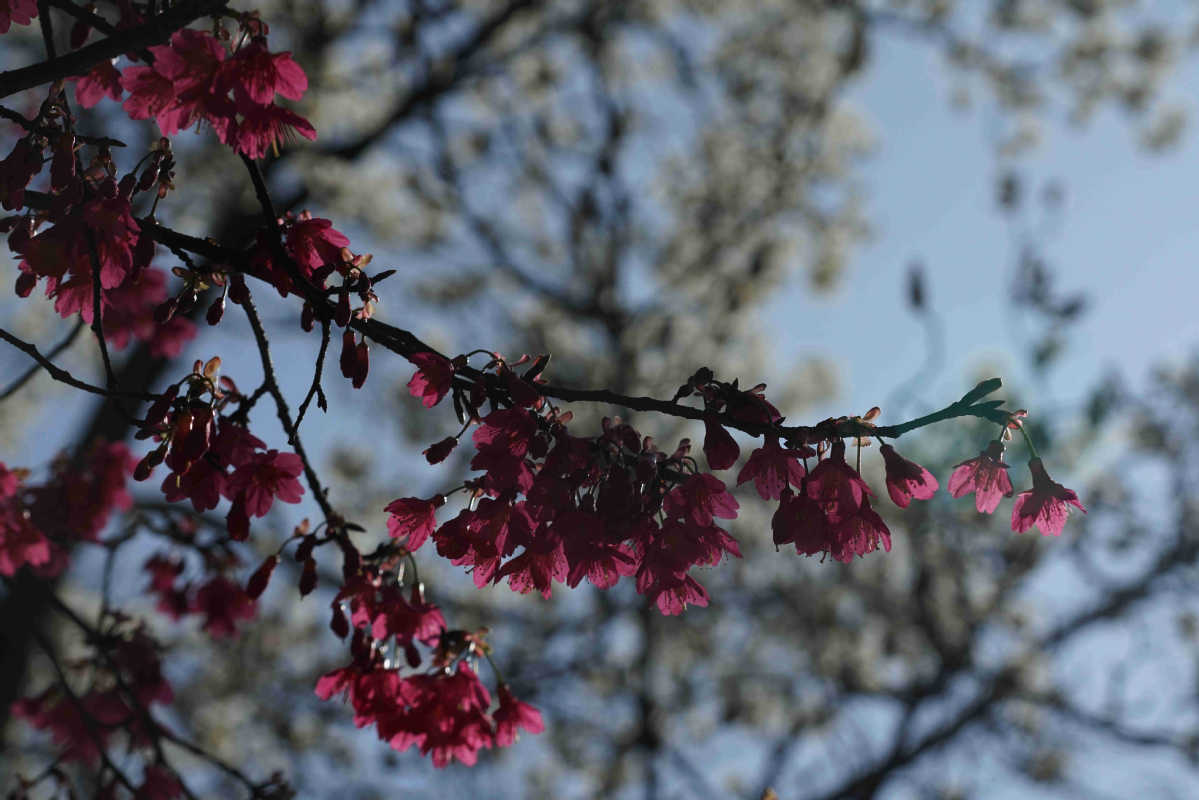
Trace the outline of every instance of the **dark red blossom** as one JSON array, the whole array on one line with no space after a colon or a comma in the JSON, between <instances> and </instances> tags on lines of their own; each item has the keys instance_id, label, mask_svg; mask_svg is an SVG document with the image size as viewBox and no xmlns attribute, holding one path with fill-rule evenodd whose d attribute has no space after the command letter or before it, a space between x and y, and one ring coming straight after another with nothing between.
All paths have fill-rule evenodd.
<instances>
[{"instance_id":1,"label":"dark red blossom","mask_svg":"<svg viewBox=\"0 0 1199 800\"><path fill-rule=\"evenodd\" d=\"M939 483L928 470L915 463L900 456L890 444L882 444L879 450L884 459L886 471L886 483L889 495L895 504L905 509L913 498L923 500L930 499L939 487Z\"/></svg>"},{"instance_id":2,"label":"dark red blossom","mask_svg":"<svg viewBox=\"0 0 1199 800\"><path fill-rule=\"evenodd\" d=\"M497 583L507 576L510 588L522 594L536 589L547 600L551 595L553 581L561 582L567 580L569 567L563 548L563 542L556 529L546 525L538 525L523 542L524 552L505 563L497 572L494 579Z\"/></svg>"},{"instance_id":3,"label":"dark red blossom","mask_svg":"<svg viewBox=\"0 0 1199 800\"><path fill-rule=\"evenodd\" d=\"M801 450L780 448L778 438L768 436L765 440L764 446L753 451L738 476L737 483L740 485L752 479L759 495L765 500L778 499L786 487L798 488L801 484L805 471L800 459L812 453Z\"/></svg>"},{"instance_id":4,"label":"dark red blossom","mask_svg":"<svg viewBox=\"0 0 1199 800\"><path fill-rule=\"evenodd\" d=\"M1014 492L1008 472L1008 466L1002 460L1005 445L1000 440L993 440L981 453L978 457L962 462L956 466L949 480L948 488L952 497L957 498L972 491L976 493L976 508L981 513L994 513L1002 497L1010 497Z\"/></svg>"},{"instance_id":5,"label":"dark red blossom","mask_svg":"<svg viewBox=\"0 0 1199 800\"><path fill-rule=\"evenodd\" d=\"M192 601L190 611L206 616L202 626L210 635L217 638L233 636L237 633L236 623L241 620L252 619L256 612L256 604L239 585L225 577L217 575L199 587Z\"/></svg>"},{"instance_id":6,"label":"dark red blossom","mask_svg":"<svg viewBox=\"0 0 1199 800\"><path fill-rule=\"evenodd\" d=\"M431 352L411 354L406 358L419 368L407 385L412 396L420 398L427 409L438 404L451 388L454 370L450 361L442 356Z\"/></svg>"},{"instance_id":7,"label":"dark red blossom","mask_svg":"<svg viewBox=\"0 0 1199 800\"><path fill-rule=\"evenodd\" d=\"M24 203L24 190L32 178L41 170L43 163L42 148L34 146L30 137L17 139L12 151L0 162L0 201L5 209L11 210L21 208ZM30 223L17 225L10 236L9 241L10 248L17 252L21 251L32 230Z\"/></svg>"},{"instance_id":8,"label":"dark red blossom","mask_svg":"<svg viewBox=\"0 0 1199 800\"><path fill-rule=\"evenodd\" d=\"M174 81L151 66L131 66L126 68L121 77L121 88L130 94L122 105L131 119L140 120L161 115L174 105L176 96ZM169 126L159 124L164 134L174 134L177 130L168 131ZM167 48L155 48L161 51Z\"/></svg>"},{"instance_id":9,"label":"dark red blossom","mask_svg":"<svg viewBox=\"0 0 1199 800\"><path fill-rule=\"evenodd\" d=\"M705 417L705 436L703 448L710 468L714 470L724 470L730 468L736 461L740 453L739 447L727 430L714 419L710 417Z\"/></svg>"},{"instance_id":10,"label":"dark red blossom","mask_svg":"<svg viewBox=\"0 0 1199 800\"><path fill-rule=\"evenodd\" d=\"M111 61L104 60L98 63L87 73L81 76L69 78L68 80L75 82L75 94L77 102L84 108L91 108L96 105L106 96L119 101L123 95L122 75Z\"/></svg>"},{"instance_id":11,"label":"dark red blossom","mask_svg":"<svg viewBox=\"0 0 1199 800\"><path fill-rule=\"evenodd\" d=\"M134 796L134 800L174 800L183 795L183 789L178 778L171 770L164 766L152 763L145 768L142 782Z\"/></svg>"},{"instance_id":12,"label":"dark red blossom","mask_svg":"<svg viewBox=\"0 0 1199 800\"><path fill-rule=\"evenodd\" d=\"M235 98L243 108L269 104L276 93L293 100L300 100L308 86L306 75L292 58L290 52L272 53L268 51L265 39L257 38L239 49L225 64L222 79L230 84Z\"/></svg>"},{"instance_id":13,"label":"dark red blossom","mask_svg":"<svg viewBox=\"0 0 1199 800\"><path fill-rule=\"evenodd\" d=\"M223 468L219 468L207 459L201 458L191 463L183 475L176 472L168 473L161 487L167 502L177 502L184 499L190 500L195 510L201 512L215 508L226 490L227 476Z\"/></svg>"},{"instance_id":14,"label":"dark red blossom","mask_svg":"<svg viewBox=\"0 0 1199 800\"><path fill-rule=\"evenodd\" d=\"M1069 504L1087 513L1076 493L1051 479L1039 458L1033 458L1029 463L1033 484L1032 489L1023 492L1016 498L1012 515L1012 530L1021 534L1036 525L1044 535L1059 535L1069 515Z\"/></svg>"},{"instance_id":15,"label":"dark red blossom","mask_svg":"<svg viewBox=\"0 0 1199 800\"><path fill-rule=\"evenodd\" d=\"M495 741L497 746L510 746L518 739L518 729L522 728L533 734L541 733L545 728L540 711L528 704L517 700L505 683L498 687L499 706L493 715L496 724Z\"/></svg>"},{"instance_id":16,"label":"dark red blossom","mask_svg":"<svg viewBox=\"0 0 1199 800\"><path fill-rule=\"evenodd\" d=\"M32 521L40 530L54 538L97 541L114 509L127 510L132 504L132 498L125 486L137 462L123 442L99 443L83 458L71 463L61 462L50 482L34 491L30 512Z\"/></svg>"},{"instance_id":17,"label":"dark red blossom","mask_svg":"<svg viewBox=\"0 0 1199 800\"><path fill-rule=\"evenodd\" d=\"M467 567L471 572L475 585L481 587L491 582L495 577L502 559L502 554L494 538L479 534L478 529L475 524L475 513L465 508L457 517L442 524L433 535L438 554L450 560L452 564Z\"/></svg>"},{"instance_id":18,"label":"dark red blossom","mask_svg":"<svg viewBox=\"0 0 1199 800\"><path fill-rule=\"evenodd\" d=\"M303 463L298 455L272 449L264 453L259 453L245 460L230 477L227 485L226 497L243 502L245 513L252 517L262 517L269 511L276 499L289 503L299 503L304 490L297 478L303 471Z\"/></svg>"},{"instance_id":19,"label":"dark red blossom","mask_svg":"<svg viewBox=\"0 0 1199 800\"><path fill-rule=\"evenodd\" d=\"M179 619L190 610L190 601L186 587L177 587L176 582L184 570L184 562L176 557L168 557L157 553L148 559L143 567L150 575L150 583L145 590L158 596L157 610L173 619Z\"/></svg>"},{"instance_id":20,"label":"dark red blossom","mask_svg":"<svg viewBox=\"0 0 1199 800\"><path fill-rule=\"evenodd\" d=\"M313 140L315 131L307 119L272 102L276 93L298 100L308 86L303 70L286 54L269 54L261 37L249 42L229 59L224 45L208 31L182 29L172 36L169 44L150 48L154 58L152 66L129 66L125 71L120 84L129 94L123 105L133 120L154 117L163 135L170 136L201 121L210 125L221 142L252 158L262 157L280 141L294 133ZM100 94L92 89L89 99Z\"/></svg>"},{"instance_id":21,"label":"dark red blossom","mask_svg":"<svg viewBox=\"0 0 1199 800\"><path fill-rule=\"evenodd\" d=\"M337 264L341 262L341 250L349 246L350 242L346 236L332 227L332 222L328 219L312 217L308 212L304 212L287 228L286 245L288 252L309 278L315 271L328 264Z\"/></svg>"},{"instance_id":22,"label":"dark red blossom","mask_svg":"<svg viewBox=\"0 0 1199 800\"><path fill-rule=\"evenodd\" d=\"M682 483L667 494L663 507L668 514L689 519L701 526L711 525L714 517L732 519L736 517L739 506L738 502L726 491L725 484L713 475L705 473L698 473L690 476Z\"/></svg>"},{"instance_id":23,"label":"dark red blossom","mask_svg":"<svg viewBox=\"0 0 1199 800\"><path fill-rule=\"evenodd\" d=\"M0 0L0 34L7 33L14 22L20 25L29 25L39 12L36 0Z\"/></svg>"},{"instance_id":24,"label":"dark red blossom","mask_svg":"<svg viewBox=\"0 0 1199 800\"><path fill-rule=\"evenodd\" d=\"M474 765L479 749L491 747L494 740L491 718L486 714L491 702L490 695L469 665L460 660L455 671L411 676L405 682L404 711L378 722L379 736L387 738L392 748L401 751L413 746L419 747L422 755L431 755L434 766L441 768L456 759L467 765Z\"/></svg>"},{"instance_id":25,"label":"dark red blossom","mask_svg":"<svg viewBox=\"0 0 1199 800\"><path fill-rule=\"evenodd\" d=\"M880 516L872 509L868 498L864 498L861 507L852 515L835 522L830 521L829 533L830 547L829 552L835 560L847 563L855 556L863 556L878 549L880 545L884 550L889 552L891 548L890 532Z\"/></svg>"},{"instance_id":26,"label":"dark red blossom","mask_svg":"<svg viewBox=\"0 0 1199 800\"><path fill-rule=\"evenodd\" d=\"M267 588L272 574L279 561L279 556L272 555L267 558L251 576L247 582L246 591L247 596L255 600L261 596Z\"/></svg>"},{"instance_id":27,"label":"dark red blossom","mask_svg":"<svg viewBox=\"0 0 1199 800\"><path fill-rule=\"evenodd\" d=\"M107 644L108 654L112 665L120 671L124 683L144 707L152 703L170 704L174 699L173 690L162 674L162 662L159 643L152 638L144 627L139 627Z\"/></svg>"},{"instance_id":28,"label":"dark red blossom","mask_svg":"<svg viewBox=\"0 0 1199 800\"><path fill-rule=\"evenodd\" d=\"M804 555L813 555L832 550L833 544L829 523L820 504L807 495L806 491L794 492L788 488L781 491L780 504L772 517L772 529L774 542L777 547L787 543L793 543L797 552Z\"/></svg>"},{"instance_id":29,"label":"dark red blossom","mask_svg":"<svg viewBox=\"0 0 1199 800\"><path fill-rule=\"evenodd\" d=\"M356 626L367 622L374 639L382 641L394 636L397 645L405 650L410 666L417 667L421 661L413 645L416 640L430 646L435 644L446 627L446 622L439 608L435 605L425 601L418 586L413 588L408 599L404 597L401 589L393 583L377 588L377 600L363 607L355 606L352 620ZM364 610L368 613L365 619L359 613Z\"/></svg>"},{"instance_id":30,"label":"dark red blossom","mask_svg":"<svg viewBox=\"0 0 1199 800\"><path fill-rule=\"evenodd\" d=\"M845 442L839 439L833 443L829 457L820 462L807 477L806 486L808 495L819 503L830 523L834 525L857 514L866 499L872 492L856 470L849 466L845 459Z\"/></svg>"},{"instance_id":31,"label":"dark red blossom","mask_svg":"<svg viewBox=\"0 0 1199 800\"><path fill-rule=\"evenodd\" d=\"M144 732L139 730L140 725L117 689L93 690L78 697L69 697L56 686L34 697L20 699L12 705L13 714L28 721L33 727L49 731L60 750L60 757L66 761L78 761L93 765L99 761L101 749L115 732L125 729L140 739L144 738Z\"/></svg>"},{"instance_id":32,"label":"dark red blossom","mask_svg":"<svg viewBox=\"0 0 1199 800\"><path fill-rule=\"evenodd\" d=\"M567 567L565 578L567 585L573 588L585 577L599 589L611 588L618 582L621 576L633 574L636 570L636 562L621 547L622 533L613 534L600 516L586 511L568 510L554 518L553 528L563 545L563 553Z\"/></svg>"},{"instance_id":33,"label":"dark red blossom","mask_svg":"<svg viewBox=\"0 0 1199 800\"><path fill-rule=\"evenodd\" d=\"M455 759L467 765L475 764L480 749L492 746L497 741L492 718L487 712L491 702L490 694L467 663L460 660L453 669L402 677L397 671L382 668L377 662L357 662L326 674L317 683L316 694L324 700L341 693L354 707L354 722L360 727L375 725L378 736L399 752L415 746L424 754L431 754L435 767L445 767ZM526 713L521 718L533 724Z\"/></svg>"},{"instance_id":34,"label":"dark red blossom","mask_svg":"<svg viewBox=\"0 0 1199 800\"><path fill-rule=\"evenodd\" d=\"M36 566L47 564L51 558L50 543L33 523L27 510L18 493L21 477L0 462L0 574L12 576L25 564Z\"/></svg>"},{"instance_id":35,"label":"dark red blossom","mask_svg":"<svg viewBox=\"0 0 1199 800\"><path fill-rule=\"evenodd\" d=\"M409 551L418 550L436 528L435 510L446 502L443 496L438 495L428 500L411 497L393 500L384 510L391 515L387 522L388 534L393 538L402 540Z\"/></svg>"},{"instance_id":36,"label":"dark red blossom","mask_svg":"<svg viewBox=\"0 0 1199 800\"><path fill-rule=\"evenodd\" d=\"M244 109L239 123L222 141L248 157L256 159L266 156L278 142L290 139L297 135L311 141L316 139L316 130L305 118L281 106L271 104L267 106L255 106Z\"/></svg>"},{"instance_id":37,"label":"dark red blossom","mask_svg":"<svg viewBox=\"0 0 1199 800\"><path fill-rule=\"evenodd\" d=\"M446 438L428 447L422 452L429 464L436 464L445 460L456 447L458 442L457 437L446 437Z\"/></svg>"}]
</instances>

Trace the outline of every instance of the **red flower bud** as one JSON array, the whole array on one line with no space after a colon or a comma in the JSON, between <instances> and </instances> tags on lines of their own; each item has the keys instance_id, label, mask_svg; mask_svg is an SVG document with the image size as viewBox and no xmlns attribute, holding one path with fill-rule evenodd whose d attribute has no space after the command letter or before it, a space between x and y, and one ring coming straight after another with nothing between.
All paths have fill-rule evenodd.
<instances>
[{"instance_id":1,"label":"red flower bud","mask_svg":"<svg viewBox=\"0 0 1199 800\"><path fill-rule=\"evenodd\" d=\"M260 566L251 576L247 584L246 593L249 597L256 599L260 597L266 589L272 574L279 560L277 555L272 555L265 560Z\"/></svg>"},{"instance_id":2,"label":"red flower bud","mask_svg":"<svg viewBox=\"0 0 1199 800\"><path fill-rule=\"evenodd\" d=\"M305 596L313 591L317 584L316 561L309 557L304 563L299 583L299 592L301 596Z\"/></svg>"},{"instance_id":3,"label":"red flower bud","mask_svg":"<svg viewBox=\"0 0 1199 800\"><path fill-rule=\"evenodd\" d=\"M225 310L225 297L221 296L210 306L206 314L206 320L210 326L216 326L221 320Z\"/></svg>"}]
</instances>

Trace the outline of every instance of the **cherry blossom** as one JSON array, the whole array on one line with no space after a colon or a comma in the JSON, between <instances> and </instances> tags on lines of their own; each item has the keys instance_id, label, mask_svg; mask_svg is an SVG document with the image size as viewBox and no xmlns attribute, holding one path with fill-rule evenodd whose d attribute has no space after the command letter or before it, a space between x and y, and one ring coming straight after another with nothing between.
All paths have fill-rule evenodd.
<instances>
[{"instance_id":1,"label":"cherry blossom","mask_svg":"<svg viewBox=\"0 0 1199 800\"><path fill-rule=\"evenodd\" d=\"M1035 525L1045 535L1059 535L1069 515L1069 504L1087 513L1076 493L1052 480L1046 471L1040 458L1032 458L1029 463L1033 484L1032 488L1023 492L1016 498L1012 515L1012 530L1019 533L1025 532Z\"/></svg>"},{"instance_id":2,"label":"cherry blossom","mask_svg":"<svg viewBox=\"0 0 1199 800\"><path fill-rule=\"evenodd\" d=\"M956 466L950 478L948 486L951 496L957 498L972 491L976 493L975 501L977 510L982 513L992 513L997 508L1002 497L1011 497L1014 491L1007 471L1009 466L1002 462L1004 443L995 439L975 458L966 460Z\"/></svg>"},{"instance_id":3,"label":"cherry blossom","mask_svg":"<svg viewBox=\"0 0 1199 800\"><path fill-rule=\"evenodd\" d=\"M879 448L886 467L886 485L892 501L901 508L907 508L913 498L924 500L930 499L939 487L937 480L928 470L915 463L900 456L890 444L884 444Z\"/></svg>"}]
</instances>

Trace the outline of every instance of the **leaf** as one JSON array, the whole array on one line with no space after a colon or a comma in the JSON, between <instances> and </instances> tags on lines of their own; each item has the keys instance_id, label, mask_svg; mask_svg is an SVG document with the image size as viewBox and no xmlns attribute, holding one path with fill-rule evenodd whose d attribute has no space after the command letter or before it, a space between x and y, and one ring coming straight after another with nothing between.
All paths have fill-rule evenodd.
<instances>
[{"instance_id":1,"label":"leaf","mask_svg":"<svg viewBox=\"0 0 1199 800\"><path fill-rule=\"evenodd\" d=\"M963 396L957 403L961 405L972 405L977 401L998 390L1002 387L1002 381L998 378L991 378L981 382Z\"/></svg>"}]
</instances>

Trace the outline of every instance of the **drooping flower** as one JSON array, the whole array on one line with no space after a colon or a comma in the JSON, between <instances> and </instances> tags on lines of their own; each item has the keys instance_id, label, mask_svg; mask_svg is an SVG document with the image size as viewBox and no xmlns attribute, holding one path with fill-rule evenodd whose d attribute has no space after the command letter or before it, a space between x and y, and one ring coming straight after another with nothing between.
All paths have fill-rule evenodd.
<instances>
[{"instance_id":1,"label":"drooping flower","mask_svg":"<svg viewBox=\"0 0 1199 800\"><path fill-rule=\"evenodd\" d=\"M838 439L833 444L829 457L819 463L807 477L806 486L808 496L819 503L830 523L834 525L857 514L866 498L873 493L858 472L847 464L845 457L846 446L843 440Z\"/></svg>"},{"instance_id":2,"label":"drooping flower","mask_svg":"<svg viewBox=\"0 0 1199 800\"><path fill-rule=\"evenodd\" d=\"M392 538L405 539L405 545L410 552L419 549L436 528L435 510L445 502L444 496L438 495L428 500L411 497L395 499L384 510L391 515L387 522L388 533Z\"/></svg>"},{"instance_id":3,"label":"drooping flower","mask_svg":"<svg viewBox=\"0 0 1199 800\"><path fill-rule=\"evenodd\" d=\"M316 130L307 119L274 103L266 106L255 106L246 108L234 131L223 140L225 144L230 144L234 149L252 159L263 158L276 143L290 138L295 134L311 141L316 139Z\"/></svg>"},{"instance_id":4,"label":"drooping flower","mask_svg":"<svg viewBox=\"0 0 1199 800\"><path fill-rule=\"evenodd\" d=\"M776 437L767 437L763 447L754 450L738 476L737 483L740 485L752 479L759 495L765 500L778 499L786 487L799 488L806 471L799 460L809 454L801 450L781 448Z\"/></svg>"},{"instance_id":5,"label":"drooping flower","mask_svg":"<svg viewBox=\"0 0 1199 800\"><path fill-rule=\"evenodd\" d=\"M412 396L421 398L423 405L427 408L435 407L450 390L454 372L451 362L442 356L431 352L408 355L408 360L417 365L418 369L407 385Z\"/></svg>"},{"instance_id":6,"label":"drooping flower","mask_svg":"<svg viewBox=\"0 0 1199 800\"><path fill-rule=\"evenodd\" d=\"M241 586L225 577L217 575L199 588L192 601L191 611L206 615L202 628L215 638L233 636L237 633L236 623L240 620L252 619L256 611L256 602L247 595Z\"/></svg>"},{"instance_id":7,"label":"drooping flower","mask_svg":"<svg viewBox=\"0 0 1199 800\"><path fill-rule=\"evenodd\" d=\"M496 724L495 741L497 746L510 746L518 739L518 729L522 728L533 734L541 733L545 728L540 711L528 704L517 700L505 684L500 684L498 691L499 707L492 715Z\"/></svg>"},{"instance_id":8,"label":"drooping flower","mask_svg":"<svg viewBox=\"0 0 1199 800\"><path fill-rule=\"evenodd\" d=\"M458 442L456 437L450 436L434 444L422 451L422 452L429 464L436 464L445 460L456 447Z\"/></svg>"},{"instance_id":9,"label":"drooping flower","mask_svg":"<svg viewBox=\"0 0 1199 800\"><path fill-rule=\"evenodd\" d=\"M226 62L222 79L230 84L240 108L244 108L271 103L276 93L293 100L300 100L309 85L306 76L301 68L292 58L290 52L276 53L269 52L265 39L257 38L241 48Z\"/></svg>"},{"instance_id":10,"label":"drooping flower","mask_svg":"<svg viewBox=\"0 0 1199 800\"><path fill-rule=\"evenodd\" d=\"M739 504L726 490L725 484L713 475L705 473L696 473L667 494L663 506L668 515L691 520L698 526L710 526L714 517L729 519L736 518Z\"/></svg>"},{"instance_id":11,"label":"drooping flower","mask_svg":"<svg viewBox=\"0 0 1199 800\"><path fill-rule=\"evenodd\" d=\"M553 581L564 582L568 577L569 566L563 548L563 542L557 531L557 526L539 525L531 533L524 543L524 551L518 556L507 561L495 574L493 580L497 583L506 576L511 589L522 594L536 589L546 600L551 596Z\"/></svg>"},{"instance_id":12,"label":"drooping flower","mask_svg":"<svg viewBox=\"0 0 1199 800\"><path fill-rule=\"evenodd\" d=\"M781 491L780 504L772 517L772 530L775 547L788 543L793 543L798 554L813 555L831 550L831 542L829 526L821 506L801 489L797 494L788 488Z\"/></svg>"},{"instance_id":13,"label":"drooping flower","mask_svg":"<svg viewBox=\"0 0 1199 800\"><path fill-rule=\"evenodd\" d=\"M1059 535L1069 515L1068 505L1073 505L1087 513L1076 493L1051 479L1039 458L1032 458L1029 463L1033 484L1032 489L1022 492L1015 501L1012 517L1012 529L1021 534L1036 525L1044 535Z\"/></svg>"},{"instance_id":14,"label":"drooping flower","mask_svg":"<svg viewBox=\"0 0 1199 800\"><path fill-rule=\"evenodd\" d=\"M948 488L952 497L957 498L970 492L976 492L976 508L980 513L994 513L1002 497L1010 497L1014 492L1008 472L1008 465L1002 461L1004 443L995 439L975 458L962 462L956 466L949 480Z\"/></svg>"},{"instance_id":15,"label":"drooping flower","mask_svg":"<svg viewBox=\"0 0 1199 800\"><path fill-rule=\"evenodd\" d=\"M150 583L144 590L158 595L157 610L173 619L178 619L188 612L190 604L186 586L177 588L176 581L183 573L185 565L179 558L155 554L146 561L143 568L150 576Z\"/></svg>"},{"instance_id":16,"label":"drooping flower","mask_svg":"<svg viewBox=\"0 0 1199 800\"><path fill-rule=\"evenodd\" d=\"M299 503L304 490L297 478L303 471L303 464L299 456L293 453L282 453L274 449L257 454L242 464L227 482L226 496L233 500L242 499L247 515L254 517L262 517L269 511L275 499L290 503Z\"/></svg>"},{"instance_id":17,"label":"drooping flower","mask_svg":"<svg viewBox=\"0 0 1199 800\"><path fill-rule=\"evenodd\" d=\"M878 549L880 544L885 551L889 552L891 548L890 532L881 517L872 509L868 498L863 498L862 505L855 514L831 525L829 534L831 541L830 554L837 560L847 564L855 556L863 556Z\"/></svg>"},{"instance_id":18,"label":"drooping flower","mask_svg":"<svg viewBox=\"0 0 1199 800\"><path fill-rule=\"evenodd\" d=\"M895 504L905 509L913 498L923 500L930 499L939 487L939 483L928 470L917 464L900 456L890 444L884 444L879 448L886 466L886 483L889 495Z\"/></svg>"},{"instance_id":19,"label":"drooping flower","mask_svg":"<svg viewBox=\"0 0 1199 800\"><path fill-rule=\"evenodd\" d=\"M91 108L98 104L103 97L108 96L115 100L120 100L123 93L121 74L111 61L104 60L100 62L87 73L81 76L74 77L67 79L76 83L75 96L80 105L85 108Z\"/></svg>"},{"instance_id":20,"label":"drooping flower","mask_svg":"<svg viewBox=\"0 0 1199 800\"><path fill-rule=\"evenodd\" d=\"M724 470L730 468L736 461L740 453L739 447L727 430L714 419L709 417L705 420L705 436L703 448L711 470Z\"/></svg>"},{"instance_id":21,"label":"drooping flower","mask_svg":"<svg viewBox=\"0 0 1199 800\"><path fill-rule=\"evenodd\" d=\"M336 264L340 262L341 250L349 246L350 241L344 234L332 227L332 222L328 219L313 217L307 212L302 212L299 217L288 229L286 239L286 246L289 253L302 268L307 276L311 276L313 272L327 264Z\"/></svg>"}]
</instances>

